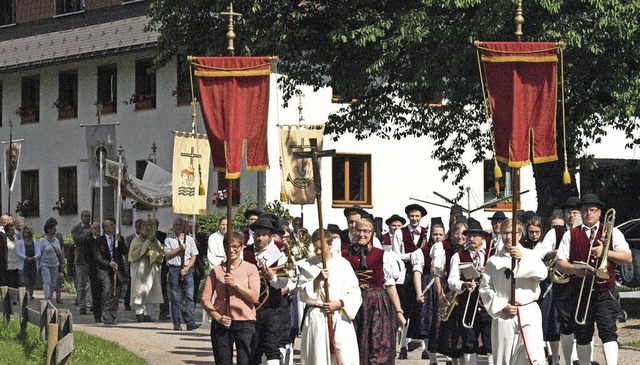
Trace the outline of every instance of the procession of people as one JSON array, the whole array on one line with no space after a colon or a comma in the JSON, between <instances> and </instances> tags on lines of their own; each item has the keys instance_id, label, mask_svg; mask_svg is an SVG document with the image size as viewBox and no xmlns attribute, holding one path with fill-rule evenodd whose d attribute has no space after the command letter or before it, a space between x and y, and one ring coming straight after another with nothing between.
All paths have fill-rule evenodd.
<instances>
[{"instance_id":1,"label":"procession of people","mask_svg":"<svg viewBox=\"0 0 640 365\"><path fill-rule=\"evenodd\" d=\"M208 258L209 274L204 276L202 296L195 299L193 273L196 256L205 254L197 248L185 218L175 217L170 234L161 243L156 219L140 220L127 246L115 233L116 221L108 217L104 222L92 222L87 211L82 213L82 222L74 228L76 274L78 283L89 283L86 290L79 290L77 310L80 315L93 311L95 322L116 326L123 284L128 283L137 322L153 322L163 300L162 265L168 266L168 284L173 330L199 329L194 310L196 301L201 303L204 312L203 321L211 321L210 336L216 364L293 364L293 338L300 336L300 357L303 364L392 364L407 358L407 353L420 348L425 364L477 364L481 355L490 364L592 365L594 328L597 324L607 365L617 364L618 350L616 320L620 307L615 281L615 266L631 263L631 252L623 234L602 218L606 204L593 194L571 199L547 222L534 214L521 212L513 219L498 211L489 218L491 228L487 229L476 218L463 216L459 206L452 206L448 232L440 217L432 217L426 225L427 209L417 204L407 204L404 218L394 212L386 222L389 232L383 234L372 215L360 206L347 207L344 212L349 228L337 234L335 222L332 229L314 229L309 241L304 239L310 230L298 220L297 232L290 236L289 222L271 213L247 210L247 227L227 231L227 219L218 219L219 230L209 236ZM64 257L53 218L44 225L44 237L38 242L33 240L33 228L26 222L18 240L13 222L6 222L0 235L3 249L3 283L26 286L32 294L37 271L41 273L45 299L53 300ZM124 271L124 260L130 262L129 276Z\"/></svg>"}]
</instances>

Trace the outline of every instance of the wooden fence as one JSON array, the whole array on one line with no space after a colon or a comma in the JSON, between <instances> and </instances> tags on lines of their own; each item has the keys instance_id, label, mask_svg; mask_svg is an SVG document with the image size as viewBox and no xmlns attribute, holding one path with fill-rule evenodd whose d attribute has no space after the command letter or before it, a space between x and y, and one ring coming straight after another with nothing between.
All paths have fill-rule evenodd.
<instances>
[{"instance_id":1,"label":"wooden fence","mask_svg":"<svg viewBox=\"0 0 640 365\"><path fill-rule=\"evenodd\" d=\"M0 311L6 323L8 323L13 315L20 321L20 335L24 338L26 334L27 323L31 323L40 328L40 333L41 339L47 343L46 360L45 364L71 364L71 355L74 349L72 315L70 311L63 309L57 309L49 300L39 300L39 311L33 309L28 307L29 301L29 295L27 291L24 287L17 288L11 288L3 285L0 289ZM14 306L17 308L14 314ZM14 301L17 305L12 305Z\"/></svg>"}]
</instances>

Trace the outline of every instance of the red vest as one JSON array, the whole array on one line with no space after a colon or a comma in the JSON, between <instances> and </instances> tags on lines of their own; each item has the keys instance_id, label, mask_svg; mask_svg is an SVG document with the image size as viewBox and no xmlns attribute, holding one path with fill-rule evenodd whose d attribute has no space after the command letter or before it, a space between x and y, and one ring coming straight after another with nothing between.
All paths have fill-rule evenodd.
<instances>
[{"instance_id":1,"label":"red vest","mask_svg":"<svg viewBox=\"0 0 640 365\"><path fill-rule=\"evenodd\" d=\"M361 289L376 288L384 288L384 281L383 258L385 251L374 247L371 250L366 256L367 270L360 270L360 259L359 255L349 255L348 249L342 252L343 257L350 263L359 281L359 285Z\"/></svg>"},{"instance_id":2,"label":"red vest","mask_svg":"<svg viewBox=\"0 0 640 365\"><path fill-rule=\"evenodd\" d=\"M555 248L557 250L564 234L565 232L565 230L561 227L556 226L554 229L556 237L556 241Z\"/></svg>"},{"instance_id":3,"label":"red vest","mask_svg":"<svg viewBox=\"0 0 640 365\"><path fill-rule=\"evenodd\" d=\"M425 245L419 248L421 250L424 257L424 263L423 274L426 273L430 273L432 263L432 259L430 256L430 247L427 246L429 245Z\"/></svg>"},{"instance_id":4,"label":"red vest","mask_svg":"<svg viewBox=\"0 0 640 365\"><path fill-rule=\"evenodd\" d=\"M420 233L417 244L414 243L413 236L409 228L409 226L401 227L401 231L403 240L404 252L408 254L416 250L424 245L428 247L426 230L424 227L420 227ZM410 261L405 262L407 273L412 275L412 265Z\"/></svg>"},{"instance_id":5,"label":"red vest","mask_svg":"<svg viewBox=\"0 0 640 365\"><path fill-rule=\"evenodd\" d=\"M570 231L571 241L569 256L569 262L586 261L591 247L589 240L588 233L582 230L582 226L572 228ZM605 291L615 287L615 281L616 277L615 272L615 264L610 261L607 264L607 270L609 274L609 279L604 280L596 279L596 283L594 284L594 288L599 291ZM594 243L601 238L603 228L603 224L600 224L595 236ZM592 257L587 263L596 269L600 262L600 261ZM578 280L577 279L571 281L574 286L580 286L582 283L582 279ZM613 244L611 244L609 250L613 249ZM587 278L587 284L589 279Z\"/></svg>"},{"instance_id":6,"label":"red vest","mask_svg":"<svg viewBox=\"0 0 640 365\"><path fill-rule=\"evenodd\" d=\"M347 228L340 233L341 245L341 250L348 250L352 244L349 238L349 231Z\"/></svg>"},{"instance_id":7,"label":"red vest","mask_svg":"<svg viewBox=\"0 0 640 365\"><path fill-rule=\"evenodd\" d=\"M388 246L392 245L392 237L390 233L387 233L383 235L383 240L382 245L384 246Z\"/></svg>"}]
</instances>

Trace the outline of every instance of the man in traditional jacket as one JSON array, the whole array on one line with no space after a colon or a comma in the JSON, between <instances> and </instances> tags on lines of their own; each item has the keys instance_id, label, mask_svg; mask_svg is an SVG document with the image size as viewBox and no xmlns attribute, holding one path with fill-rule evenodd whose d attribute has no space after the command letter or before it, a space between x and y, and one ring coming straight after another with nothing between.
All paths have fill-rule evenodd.
<instances>
[{"instance_id":1,"label":"man in traditional jacket","mask_svg":"<svg viewBox=\"0 0 640 365\"><path fill-rule=\"evenodd\" d=\"M423 245L428 245L428 239L427 228L420 226L422 218L427 215L427 210L418 204L410 204L405 207L405 213L409 221L408 225L395 231L392 242L392 251L396 253L405 264L405 270L401 275L396 285L402 308L408 319L411 316L416 299L414 291L413 275L413 271L411 263L411 253L417 250ZM399 359L407 359L407 345L410 341L410 336L406 334L411 331L411 321L403 329ZM412 347L410 350L416 349Z\"/></svg>"},{"instance_id":2,"label":"man in traditional jacket","mask_svg":"<svg viewBox=\"0 0 640 365\"><path fill-rule=\"evenodd\" d=\"M397 214L393 214L393 215L385 220L385 222L388 227L388 232L383 235L382 243L384 251L388 251L392 250L392 244L395 231L403 227L406 223L406 219L402 217Z\"/></svg>"},{"instance_id":3,"label":"man in traditional jacket","mask_svg":"<svg viewBox=\"0 0 640 365\"><path fill-rule=\"evenodd\" d=\"M615 269L616 265L627 265L632 263L632 258L629 246L622 233L611 225L607 225L607 229L611 235L611 241L608 248L608 259L604 266L608 275L608 279L602 279L596 276L593 269L600 267L604 253L603 231L605 226L599 221L605 205L595 194L586 194L581 198L580 209L583 225L572 228L564 234L556 256L558 270L569 275L575 275L575 279L571 281L573 297L575 301L574 309L578 307L578 300L582 288L583 295L577 317L586 319L583 325L576 324L575 332L578 359L581 365L589 365L592 351L590 343L594 334L594 323L598 324L598 334L601 340L605 359L607 364L617 364L618 356L617 331L616 323L618 314L620 310L619 295L616 288L616 278ZM588 264L590 268L586 269L575 264L580 261ZM586 313L584 307L589 295L591 296L590 305ZM590 289L593 282L593 290Z\"/></svg>"}]
</instances>

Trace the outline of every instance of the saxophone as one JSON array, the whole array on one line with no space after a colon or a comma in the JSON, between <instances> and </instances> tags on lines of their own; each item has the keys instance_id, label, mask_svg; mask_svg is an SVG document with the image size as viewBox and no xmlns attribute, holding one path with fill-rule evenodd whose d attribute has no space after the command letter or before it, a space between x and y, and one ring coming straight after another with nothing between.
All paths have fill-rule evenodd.
<instances>
[{"instance_id":1,"label":"saxophone","mask_svg":"<svg viewBox=\"0 0 640 365\"><path fill-rule=\"evenodd\" d=\"M454 291L451 291L446 294L446 304L439 307L438 314L438 318L442 321L447 321L452 313L454 308L458 305L457 296L458 298L458 293Z\"/></svg>"}]
</instances>

